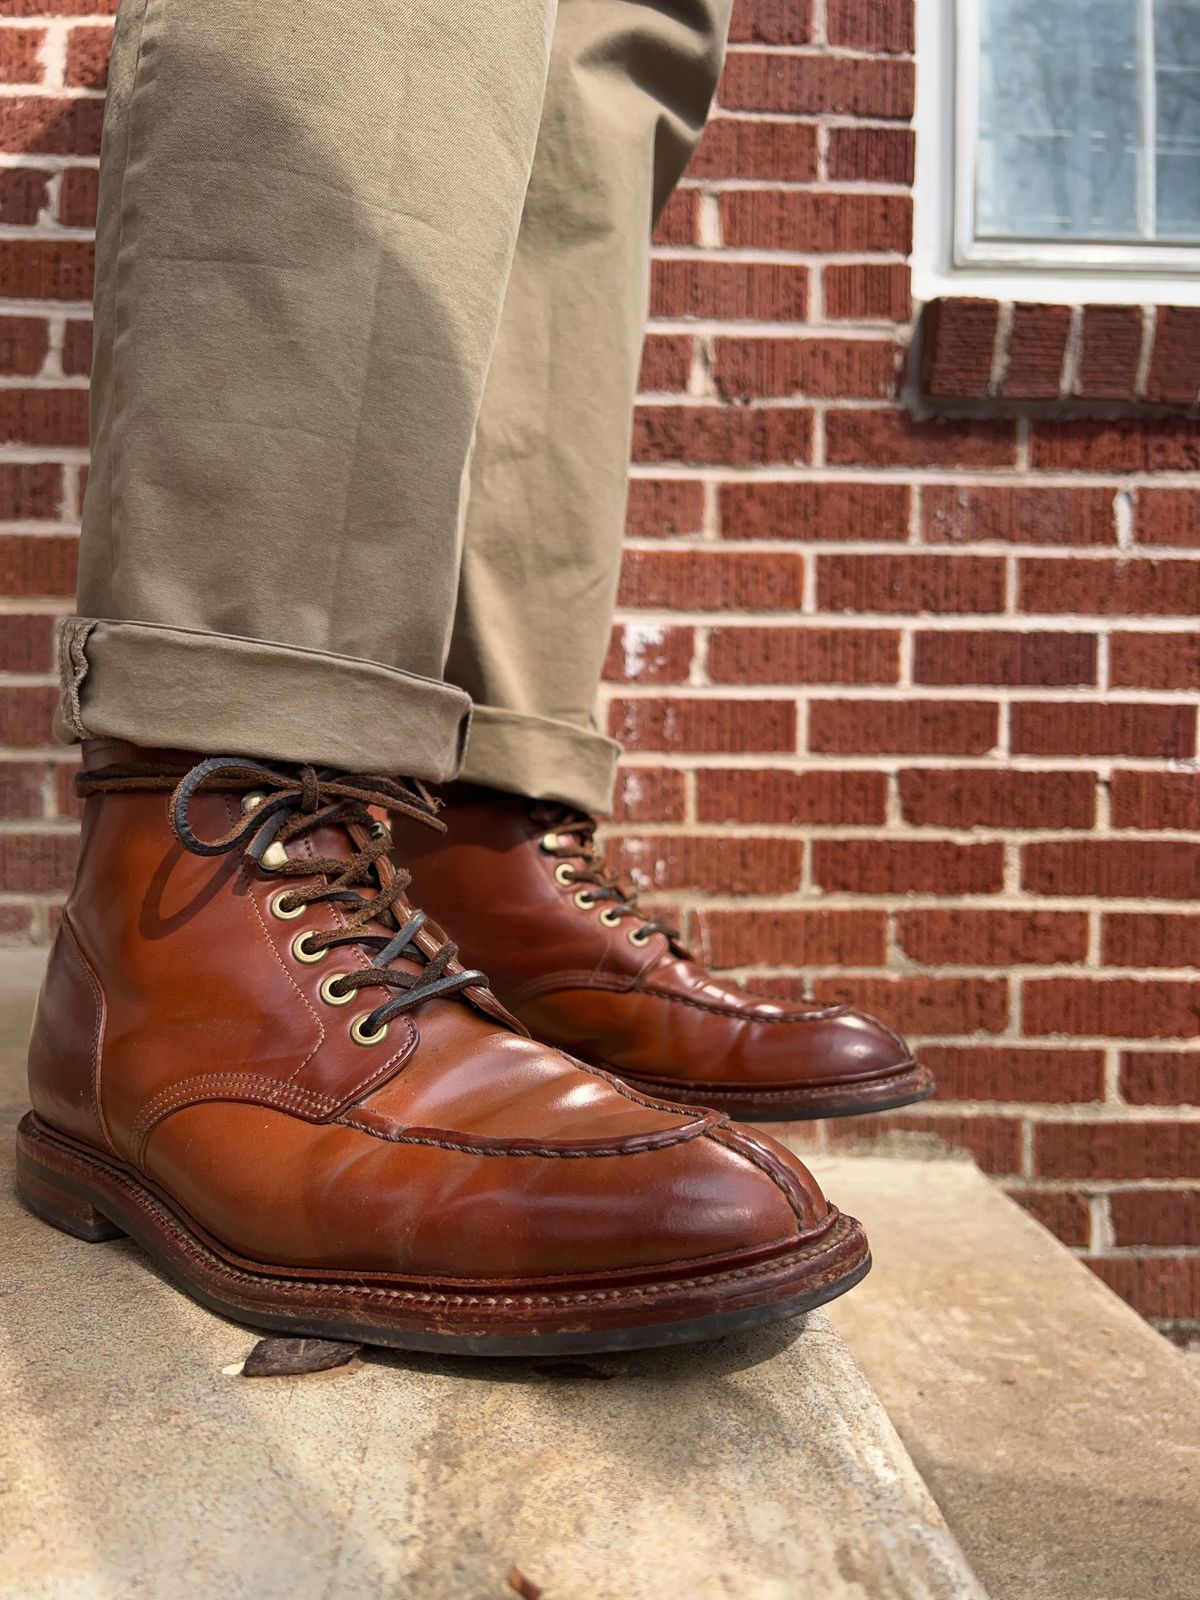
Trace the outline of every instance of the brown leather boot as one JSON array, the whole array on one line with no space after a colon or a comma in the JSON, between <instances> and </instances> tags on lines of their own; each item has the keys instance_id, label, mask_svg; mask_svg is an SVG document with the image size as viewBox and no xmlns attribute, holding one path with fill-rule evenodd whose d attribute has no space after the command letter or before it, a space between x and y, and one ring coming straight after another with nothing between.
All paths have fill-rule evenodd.
<instances>
[{"instance_id":1,"label":"brown leather boot","mask_svg":"<svg viewBox=\"0 0 1200 1600\"><path fill-rule=\"evenodd\" d=\"M463 784L446 789L448 832L435 836L401 821L396 836L420 903L459 940L467 960L486 958L495 991L536 1037L613 1073L641 1091L691 1105L710 1105L751 1120L807 1119L886 1110L926 1098L936 1091L931 1072L917 1063L900 1037L869 1016L839 1005L777 1003L755 997L704 970L663 923L650 919L593 850L594 818L565 806L534 802Z\"/></svg>"},{"instance_id":2,"label":"brown leather boot","mask_svg":"<svg viewBox=\"0 0 1200 1600\"><path fill-rule=\"evenodd\" d=\"M89 1241L131 1234L184 1290L217 1311L262 1328L430 1350L506 1354L622 1348L704 1338L802 1311L850 1288L870 1264L862 1227L827 1205L807 1170L784 1149L713 1114L663 1105L532 1040L403 897L407 878L389 864L390 837L368 805L405 818L419 835L439 825L419 784L98 744L87 747L82 860L43 985L30 1052L31 1111L19 1128L19 1184L27 1205L50 1223Z\"/></svg>"}]
</instances>

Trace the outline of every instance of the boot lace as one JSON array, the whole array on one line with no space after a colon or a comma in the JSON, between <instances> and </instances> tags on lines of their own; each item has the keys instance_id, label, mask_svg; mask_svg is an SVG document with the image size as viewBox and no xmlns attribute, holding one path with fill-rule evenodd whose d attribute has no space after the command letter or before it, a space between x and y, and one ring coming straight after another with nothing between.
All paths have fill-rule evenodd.
<instances>
[{"instance_id":1,"label":"boot lace","mask_svg":"<svg viewBox=\"0 0 1200 1600\"><path fill-rule=\"evenodd\" d=\"M305 765L284 768L237 757L212 757L185 771L165 765L134 765L78 775L75 785L80 796L112 791L169 790L168 821L181 847L200 857L220 856L241 848L246 861L275 877L316 879L279 897L280 911L294 916L307 905L337 903L345 918L342 927L305 935L305 950L311 958L341 946L355 945L373 952L370 968L344 973L332 989L342 999L361 989L382 988L390 995L357 1025L369 1044L382 1035L389 1020L430 1000L488 983L479 969L451 971L459 950L453 942L443 942L431 953L417 940L428 918L396 905L412 878L399 868L387 879L377 866L391 849L390 830L371 815L370 806L406 816L443 833L446 827L436 815L438 804L420 782L370 774L351 774ZM244 796L240 821L217 839L201 839L192 827L191 803L201 790L240 793ZM367 840L352 858L288 857L287 844L331 823L363 829ZM390 965L402 957L419 965L414 973ZM372 885L373 893L360 894L359 886ZM373 932L372 922L394 932Z\"/></svg>"},{"instance_id":2,"label":"boot lace","mask_svg":"<svg viewBox=\"0 0 1200 1600\"><path fill-rule=\"evenodd\" d=\"M586 899L592 903L606 903L609 920L632 918L638 920L637 943L645 943L653 933L661 933L675 945L680 939L679 931L640 910L637 893L609 868L595 848L596 819L590 815L556 803L536 803L530 813L536 825L547 829L540 846L551 857L570 863L563 881L587 886Z\"/></svg>"}]
</instances>

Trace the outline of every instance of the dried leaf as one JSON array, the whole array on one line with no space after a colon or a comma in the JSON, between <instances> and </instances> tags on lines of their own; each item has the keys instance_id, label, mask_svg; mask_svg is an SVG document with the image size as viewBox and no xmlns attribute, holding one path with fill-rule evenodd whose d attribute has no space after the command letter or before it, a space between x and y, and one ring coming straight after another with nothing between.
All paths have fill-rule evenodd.
<instances>
[{"instance_id":1,"label":"dried leaf","mask_svg":"<svg viewBox=\"0 0 1200 1600\"><path fill-rule=\"evenodd\" d=\"M347 1364L359 1354L362 1345L311 1338L264 1338L256 1344L243 1365L242 1376L250 1377L302 1375L336 1368Z\"/></svg>"},{"instance_id":2,"label":"dried leaf","mask_svg":"<svg viewBox=\"0 0 1200 1600\"><path fill-rule=\"evenodd\" d=\"M541 1600L543 1590L524 1575L519 1569L514 1566L508 1576L508 1583L511 1589L523 1600Z\"/></svg>"}]
</instances>

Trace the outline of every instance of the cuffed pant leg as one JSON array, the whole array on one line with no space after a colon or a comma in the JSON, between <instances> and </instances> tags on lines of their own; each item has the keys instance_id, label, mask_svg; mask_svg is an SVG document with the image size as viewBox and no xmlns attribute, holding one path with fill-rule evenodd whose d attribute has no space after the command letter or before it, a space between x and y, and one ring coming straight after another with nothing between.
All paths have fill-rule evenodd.
<instances>
[{"instance_id":1,"label":"cuffed pant leg","mask_svg":"<svg viewBox=\"0 0 1200 1600\"><path fill-rule=\"evenodd\" d=\"M467 696L440 683L455 606L464 474L507 281L540 120L554 0L203 0L121 0L102 158L93 393L93 458L81 551L79 610L86 622L67 633L64 731L445 777L464 735Z\"/></svg>"},{"instance_id":2,"label":"cuffed pant leg","mask_svg":"<svg viewBox=\"0 0 1200 1600\"><path fill-rule=\"evenodd\" d=\"M723 56L730 0L671 0L659 6L630 5L624 0L560 0L539 141L472 458L461 576L446 678L468 691L477 706L462 775L472 782L607 810L619 747L596 728L593 705L607 649L620 563L633 402L646 317L649 242L653 225L703 130Z\"/></svg>"}]
</instances>

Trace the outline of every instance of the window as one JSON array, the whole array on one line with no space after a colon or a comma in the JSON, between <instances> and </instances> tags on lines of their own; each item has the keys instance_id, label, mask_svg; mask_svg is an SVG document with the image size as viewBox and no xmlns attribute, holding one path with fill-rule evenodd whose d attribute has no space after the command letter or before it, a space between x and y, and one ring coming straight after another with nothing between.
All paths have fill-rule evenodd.
<instances>
[{"instance_id":1,"label":"window","mask_svg":"<svg viewBox=\"0 0 1200 1600\"><path fill-rule=\"evenodd\" d=\"M1128 297L1131 274L1143 278L1193 279L1190 295L1168 290L1166 299L1194 298L1200 281L1200 0L923 0L918 41L919 113L918 247L943 275L1050 275L1124 278Z\"/></svg>"}]
</instances>

